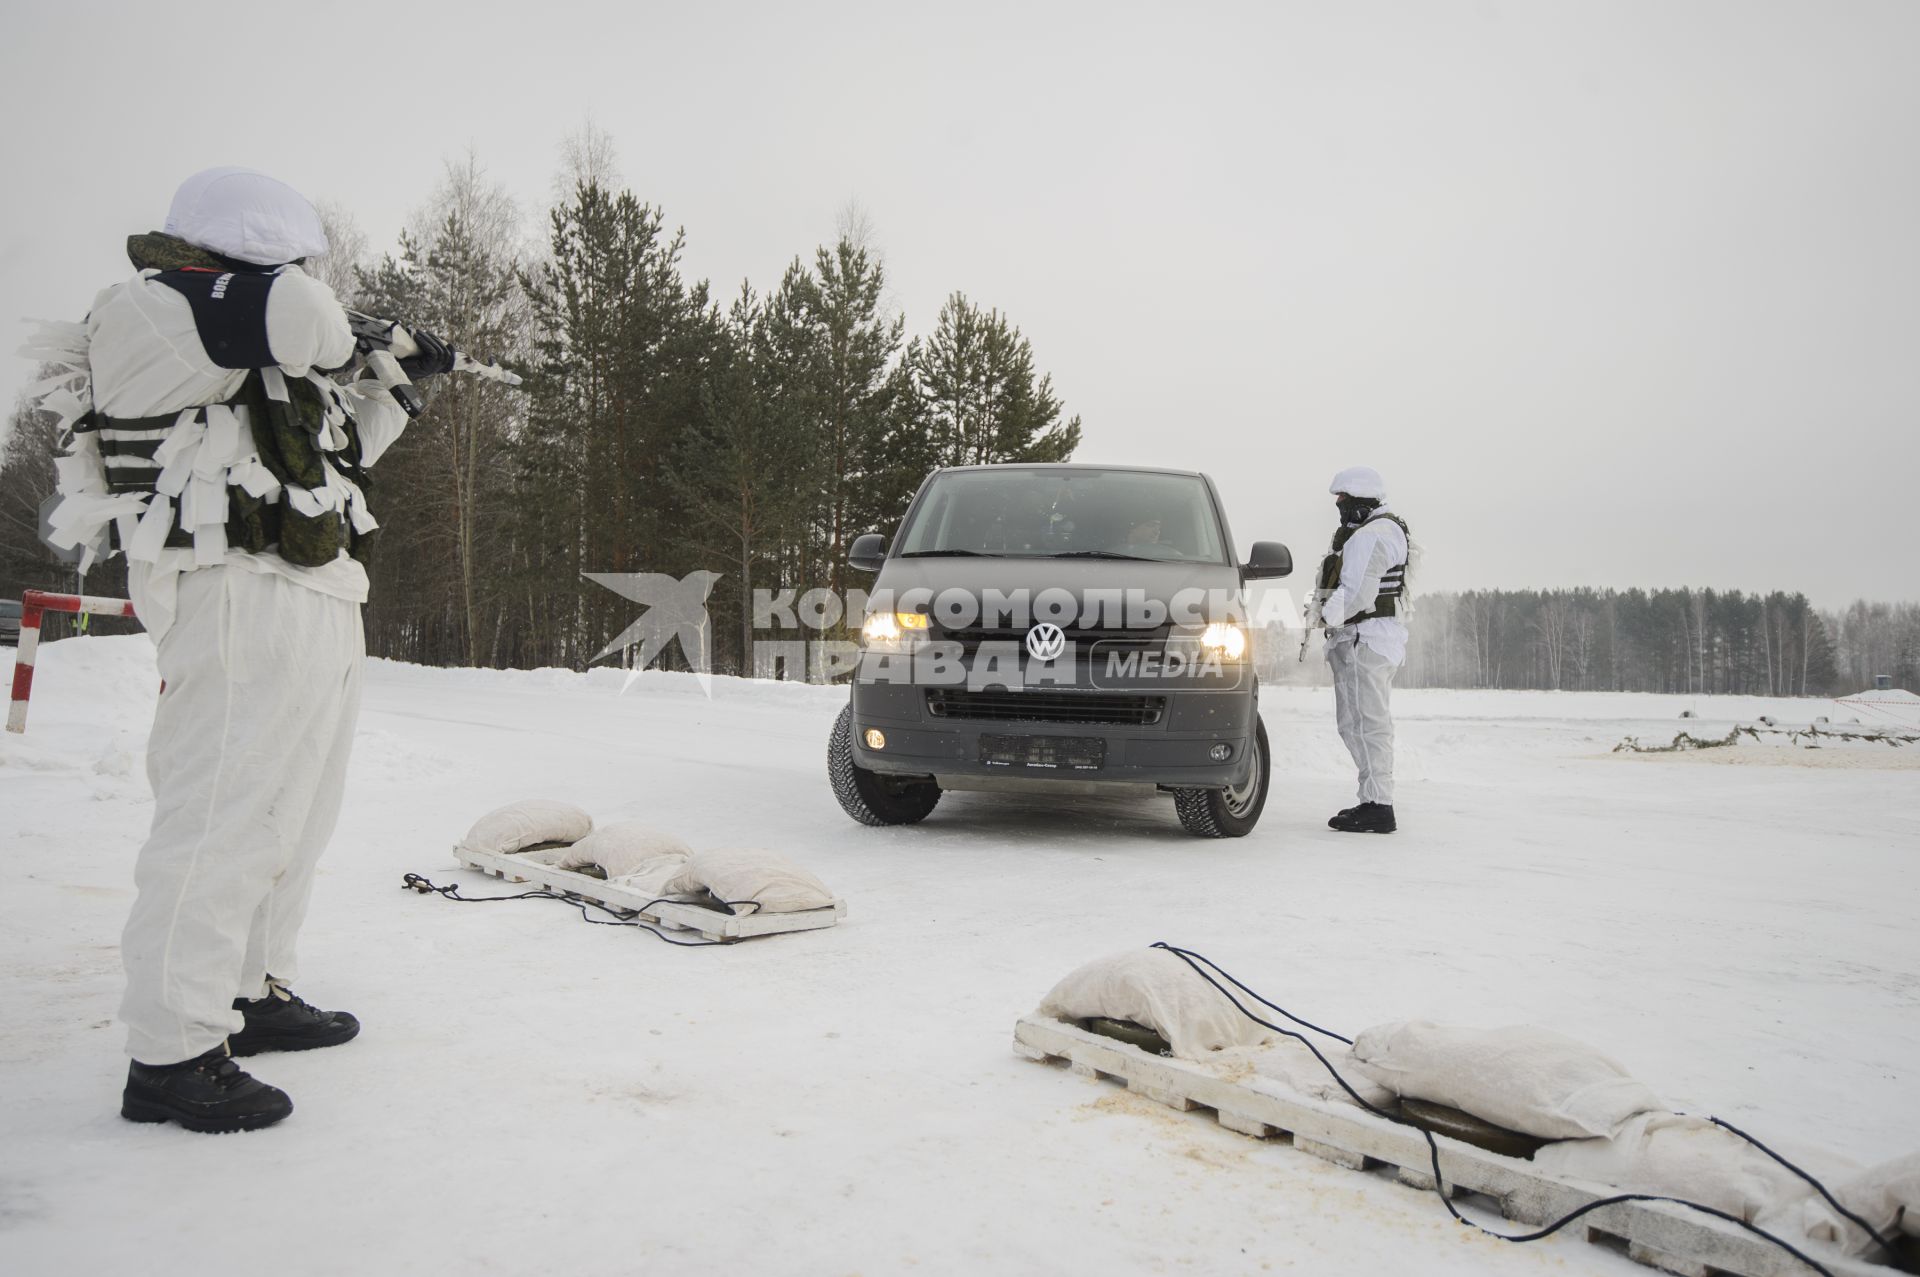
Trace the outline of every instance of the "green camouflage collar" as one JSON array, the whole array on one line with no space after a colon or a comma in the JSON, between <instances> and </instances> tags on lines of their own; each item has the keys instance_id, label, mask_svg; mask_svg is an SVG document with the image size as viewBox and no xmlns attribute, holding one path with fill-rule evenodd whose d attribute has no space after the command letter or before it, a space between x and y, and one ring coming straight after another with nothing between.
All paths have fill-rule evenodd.
<instances>
[{"instance_id":1,"label":"green camouflage collar","mask_svg":"<svg viewBox=\"0 0 1920 1277\"><path fill-rule=\"evenodd\" d=\"M172 270L194 268L223 270L229 268L228 264L215 254L190 244L179 237L161 232L130 235L127 240L127 254L136 269Z\"/></svg>"}]
</instances>

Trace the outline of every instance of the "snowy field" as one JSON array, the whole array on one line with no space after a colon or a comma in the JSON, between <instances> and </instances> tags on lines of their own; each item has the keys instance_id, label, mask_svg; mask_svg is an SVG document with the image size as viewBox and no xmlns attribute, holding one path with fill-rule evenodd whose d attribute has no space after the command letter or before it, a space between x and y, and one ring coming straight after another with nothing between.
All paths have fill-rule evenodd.
<instances>
[{"instance_id":1,"label":"snowy field","mask_svg":"<svg viewBox=\"0 0 1920 1277\"><path fill-rule=\"evenodd\" d=\"M141 756L156 683L144 637L70 640L43 648L29 735L0 741L0 1272L192 1274L233 1263L272 1273L1414 1273L1645 1273L1618 1255L1569 1240L1508 1247L1453 1226L1433 1197L1248 1139L1011 1053L1011 1027L1063 973L1091 958L1164 938L1201 951L1299 1015L1348 1031L1407 1015L1473 1024L1540 1022L1607 1048L1677 1108L1719 1114L1763 1137L1874 1162L1920 1146L1920 773L1890 749L1848 766L1801 766L1794 751L1757 750L1724 767L1703 758L1609 756L1620 737L1719 733L1762 712L1803 724L1827 703L1649 696L1403 691L1398 836L1355 838L1323 828L1352 790L1326 690L1269 690L1275 789L1253 837L1212 844L1183 836L1166 801L1055 805L960 794L911 831L867 830L840 813L823 777L825 739L844 692L717 679L709 701L688 678L650 673L622 696L622 675L371 667L347 813L318 880L299 991L362 1017L364 1034L339 1050L259 1057L248 1066L295 1097L295 1116L268 1132L215 1138L121 1121L118 936L150 807ZM723 948L673 949L631 929L588 926L555 902L466 907L399 889L407 870L487 895L503 885L456 869L447 849L484 810L528 795L572 799L603 820L646 819L699 845L766 843L814 868L850 905L843 927Z\"/></svg>"}]
</instances>

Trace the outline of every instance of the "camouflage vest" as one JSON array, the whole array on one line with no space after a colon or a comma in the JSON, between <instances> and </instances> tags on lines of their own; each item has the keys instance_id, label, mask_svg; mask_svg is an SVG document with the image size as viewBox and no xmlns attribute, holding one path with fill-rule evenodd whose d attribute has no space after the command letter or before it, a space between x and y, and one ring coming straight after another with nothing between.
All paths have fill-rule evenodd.
<instances>
[{"instance_id":1,"label":"camouflage vest","mask_svg":"<svg viewBox=\"0 0 1920 1277\"><path fill-rule=\"evenodd\" d=\"M1338 528L1334 533L1330 550L1322 562L1317 586L1323 593L1338 588L1344 564L1344 548L1353 535L1375 521L1388 520L1398 525L1411 543L1410 529L1404 519L1392 513L1380 512L1372 515L1358 525ZM1342 621L1342 625L1356 624L1365 620L1396 616L1399 599L1405 590L1405 576L1409 561L1403 559L1383 572L1374 606L1366 612L1353 614Z\"/></svg>"},{"instance_id":2,"label":"camouflage vest","mask_svg":"<svg viewBox=\"0 0 1920 1277\"><path fill-rule=\"evenodd\" d=\"M360 442L351 413L343 413L346 445L338 451L322 448L320 441L329 428L327 391L305 378L284 378L285 401L270 394L260 368L252 369L237 394L220 404L242 410L261 463L281 486L319 490L327 487L329 468L370 494L372 479L360 462ZM334 562L341 550L365 562L377 531L356 532L342 509L307 515L292 507L283 491L276 499L257 497L236 484L228 485L227 546L254 553L273 548L290 564L312 567ZM143 418L113 418L94 412L75 425L76 430L94 430L112 494L153 493L161 470L154 456L166 438L186 421L206 422L209 404L182 412ZM136 268L161 270L160 283L175 272L224 271L225 262L170 235L130 236L127 250ZM166 546L191 548L194 538L176 522L166 537ZM230 356L210 349L209 356L220 366L231 367ZM123 549L115 529L114 549Z\"/></svg>"}]
</instances>

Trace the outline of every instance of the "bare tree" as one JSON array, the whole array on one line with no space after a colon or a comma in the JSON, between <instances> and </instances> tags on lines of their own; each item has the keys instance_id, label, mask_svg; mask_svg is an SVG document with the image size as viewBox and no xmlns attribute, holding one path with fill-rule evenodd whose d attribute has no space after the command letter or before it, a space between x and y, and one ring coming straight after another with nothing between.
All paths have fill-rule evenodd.
<instances>
[{"instance_id":1,"label":"bare tree","mask_svg":"<svg viewBox=\"0 0 1920 1277\"><path fill-rule=\"evenodd\" d=\"M523 397L508 388L470 378L447 376L429 384L429 407L380 466L388 498L381 516L388 527L374 568L383 581L370 617L377 640L397 645L383 650L433 661L455 655L469 664L491 658L494 627L483 619L496 585L483 570L503 521L496 513L512 502L502 456L524 413ZM402 234L400 253L362 276L363 289L384 314L429 329L461 350L511 361L524 352L529 334L527 306L519 284L521 233L517 205L471 154L447 166L438 189Z\"/></svg>"},{"instance_id":2,"label":"bare tree","mask_svg":"<svg viewBox=\"0 0 1920 1277\"><path fill-rule=\"evenodd\" d=\"M370 240L349 209L342 203L331 199L315 202L329 245L329 252L321 257L309 260L306 266L308 273L326 283L345 304L352 305L360 290L360 273L372 264Z\"/></svg>"},{"instance_id":3,"label":"bare tree","mask_svg":"<svg viewBox=\"0 0 1920 1277\"><path fill-rule=\"evenodd\" d=\"M616 147L610 134L589 119L562 139L560 163L552 179L552 200L555 205L566 205L581 186L591 185L607 191L617 190L620 183Z\"/></svg>"}]
</instances>

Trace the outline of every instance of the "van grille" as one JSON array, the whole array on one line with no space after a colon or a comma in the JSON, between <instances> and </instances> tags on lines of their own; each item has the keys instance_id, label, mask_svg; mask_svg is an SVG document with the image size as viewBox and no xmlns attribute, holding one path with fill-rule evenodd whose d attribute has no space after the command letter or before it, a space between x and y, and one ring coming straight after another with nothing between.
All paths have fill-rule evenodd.
<instances>
[{"instance_id":1,"label":"van grille","mask_svg":"<svg viewBox=\"0 0 1920 1277\"><path fill-rule=\"evenodd\" d=\"M1065 637L1075 645L1077 659L1086 661L1098 643L1100 652L1134 650L1157 650L1164 646L1171 631L1169 623L1155 628L1065 627ZM971 657L982 643L990 643L1022 648L1028 629L970 627L962 629L941 629L940 637L959 644L964 655Z\"/></svg>"},{"instance_id":2,"label":"van grille","mask_svg":"<svg viewBox=\"0 0 1920 1277\"><path fill-rule=\"evenodd\" d=\"M936 688L926 691L928 711L932 716L941 718L1015 722L1090 723L1143 726L1159 723L1165 711L1165 697L1060 691L971 690L955 688Z\"/></svg>"}]
</instances>

